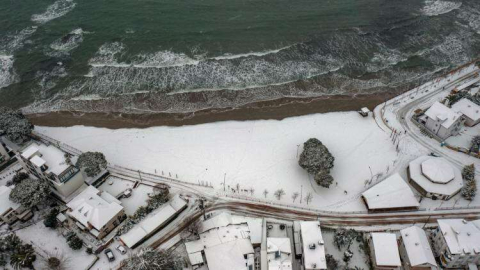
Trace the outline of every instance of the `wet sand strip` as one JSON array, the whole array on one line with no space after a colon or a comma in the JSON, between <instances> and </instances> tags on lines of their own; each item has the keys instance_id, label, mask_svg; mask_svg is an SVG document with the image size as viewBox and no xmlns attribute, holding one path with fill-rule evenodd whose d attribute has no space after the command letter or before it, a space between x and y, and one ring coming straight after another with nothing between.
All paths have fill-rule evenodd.
<instances>
[{"instance_id":1,"label":"wet sand strip","mask_svg":"<svg viewBox=\"0 0 480 270\"><path fill-rule=\"evenodd\" d=\"M371 95L361 95L351 96L339 95L326 97L312 98L283 98L275 100L252 103L236 108L210 109L199 111L192 113L149 113L141 114L107 113L70 112L64 111L41 114L31 114L27 116L35 125L57 127L63 127L79 125L98 127L103 127L112 129L127 128L144 128L156 126L173 126L192 125L222 121L230 121L265 120L269 119L280 120L288 117L299 116L317 113L321 113L345 111L354 111L358 110L362 107L367 107L372 110L377 105L394 96L394 94L373 94Z\"/></svg>"}]
</instances>

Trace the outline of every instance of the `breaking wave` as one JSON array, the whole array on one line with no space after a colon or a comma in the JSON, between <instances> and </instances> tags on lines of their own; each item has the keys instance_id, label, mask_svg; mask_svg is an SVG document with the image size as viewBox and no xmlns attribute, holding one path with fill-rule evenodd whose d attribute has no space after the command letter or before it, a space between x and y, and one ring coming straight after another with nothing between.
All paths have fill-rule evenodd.
<instances>
[{"instance_id":1,"label":"breaking wave","mask_svg":"<svg viewBox=\"0 0 480 270\"><path fill-rule=\"evenodd\" d=\"M53 5L48 6L45 12L40 14L35 14L31 16L31 20L36 23L43 24L55 19L56 19L65 15L71 11L75 8L76 4L73 0L57 0L57 1L52 4Z\"/></svg>"},{"instance_id":2,"label":"breaking wave","mask_svg":"<svg viewBox=\"0 0 480 270\"><path fill-rule=\"evenodd\" d=\"M13 56L5 55L0 55L0 89L16 82L16 74L15 74L13 66L14 60Z\"/></svg>"},{"instance_id":3,"label":"breaking wave","mask_svg":"<svg viewBox=\"0 0 480 270\"><path fill-rule=\"evenodd\" d=\"M0 39L0 53L2 52L5 54L12 54L16 51L22 48L25 44L27 40L30 36L36 32L37 28L37 26L32 26L24 29L12 35L5 35L1 38Z\"/></svg>"},{"instance_id":4,"label":"breaking wave","mask_svg":"<svg viewBox=\"0 0 480 270\"><path fill-rule=\"evenodd\" d=\"M49 46L52 51L51 52L47 52L47 55L54 56L59 56L67 54L71 51L77 48L83 41L83 37L85 32L80 28L79 28L72 31L68 34L56 40Z\"/></svg>"},{"instance_id":5,"label":"breaking wave","mask_svg":"<svg viewBox=\"0 0 480 270\"><path fill-rule=\"evenodd\" d=\"M431 16L436 16L448 13L452 11L461 7L462 3L460 2L454 2L438 0L427 0L423 9L422 8L422 12L424 15Z\"/></svg>"}]
</instances>

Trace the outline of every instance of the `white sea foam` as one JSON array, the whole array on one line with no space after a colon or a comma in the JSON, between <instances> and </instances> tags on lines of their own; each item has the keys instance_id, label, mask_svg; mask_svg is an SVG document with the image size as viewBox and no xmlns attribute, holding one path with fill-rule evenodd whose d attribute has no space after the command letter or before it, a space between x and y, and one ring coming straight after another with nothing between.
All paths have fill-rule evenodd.
<instances>
[{"instance_id":1,"label":"white sea foam","mask_svg":"<svg viewBox=\"0 0 480 270\"><path fill-rule=\"evenodd\" d=\"M125 48L123 44L119 42L113 42L111 43L106 43L101 46L93 58L89 60L89 64L93 66L99 66L118 65L116 57L121 53L124 49Z\"/></svg>"},{"instance_id":2,"label":"white sea foam","mask_svg":"<svg viewBox=\"0 0 480 270\"><path fill-rule=\"evenodd\" d=\"M241 54L223 54L225 55L209 58L215 60L231 59L235 59L244 57L255 56L259 56L259 57L271 54L274 54L286 49L287 49L295 45L295 44L287 46L278 49L265 51L261 52L253 52Z\"/></svg>"},{"instance_id":3,"label":"white sea foam","mask_svg":"<svg viewBox=\"0 0 480 270\"><path fill-rule=\"evenodd\" d=\"M50 21L63 16L70 12L71 11L75 8L76 4L73 0L58 0L51 5L47 7L46 11L40 14L36 14L32 15L31 20L36 23L43 24Z\"/></svg>"},{"instance_id":4,"label":"white sea foam","mask_svg":"<svg viewBox=\"0 0 480 270\"><path fill-rule=\"evenodd\" d=\"M448 13L452 11L461 7L462 3L460 2L456 2L437 0L427 0L426 2L425 0L425 5L422 10L422 14L429 16L436 16Z\"/></svg>"},{"instance_id":5,"label":"white sea foam","mask_svg":"<svg viewBox=\"0 0 480 270\"><path fill-rule=\"evenodd\" d=\"M36 32L37 28L37 26L30 26L32 27L27 27L19 32L13 35L8 35L2 36L4 37L0 39L0 52L2 52L6 54L12 54L19 49L21 49L24 45L26 41L32 34Z\"/></svg>"},{"instance_id":6,"label":"white sea foam","mask_svg":"<svg viewBox=\"0 0 480 270\"><path fill-rule=\"evenodd\" d=\"M0 89L8 86L16 82L16 75L13 67L14 61L14 60L13 56L7 55L0 55Z\"/></svg>"}]
</instances>

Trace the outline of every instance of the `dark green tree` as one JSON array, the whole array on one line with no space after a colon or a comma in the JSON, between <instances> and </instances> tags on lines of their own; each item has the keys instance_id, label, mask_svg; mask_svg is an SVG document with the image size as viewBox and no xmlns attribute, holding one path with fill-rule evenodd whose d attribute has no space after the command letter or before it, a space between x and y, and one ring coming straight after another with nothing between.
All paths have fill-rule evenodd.
<instances>
[{"instance_id":1,"label":"dark green tree","mask_svg":"<svg viewBox=\"0 0 480 270\"><path fill-rule=\"evenodd\" d=\"M315 138L312 138L304 143L304 147L299 160L299 165L304 169L310 174L314 175L316 183L320 185L327 188L333 183L333 177L330 176L330 171L334 166L334 158L327 148L322 142Z\"/></svg>"},{"instance_id":2,"label":"dark green tree","mask_svg":"<svg viewBox=\"0 0 480 270\"><path fill-rule=\"evenodd\" d=\"M87 152L81 154L78 159L76 165L78 168L83 169L88 177L93 177L99 174L102 170L107 168L107 162L103 153L97 152Z\"/></svg>"},{"instance_id":3,"label":"dark green tree","mask_svg":"<svg viewBox=\"0 0 480 270\"><path fill-rule=\"evenodd\" d=\"M11 140L17 143L22 143L28 140L34 126L30 122L23 114L22 112L14 110L4 107L0 107L0 135L5 135Z\"/></svg>"}]
</instances>

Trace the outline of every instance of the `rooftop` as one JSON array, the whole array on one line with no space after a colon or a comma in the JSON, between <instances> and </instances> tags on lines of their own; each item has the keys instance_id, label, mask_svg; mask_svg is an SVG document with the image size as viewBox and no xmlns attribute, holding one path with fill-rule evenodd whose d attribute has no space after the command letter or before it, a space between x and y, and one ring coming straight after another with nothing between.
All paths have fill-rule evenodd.
<instances>
[{"instance_id":1,"label":"rooftop","mask_svg":"<svg viewBox=\"0 0 480 270\"><path fill-rule=\"evenodd\" d=\"M11 187L4 186L0 186L0 215L2 215L4 214L11 209L15 210L19 208L20 206L20 204L15 203L11 201L10 202L9 196L12 189Z\"/></svg>"},{"instance_id":2,"label":"rooftop","mask_svg":"<svg viewBox=\"0 0 480 270\"><path fill-rule=\"evenodd\" d=\"M480 229L476 226L475 222L469 222L462 219L439 219L438 222L441 231L445 239L447 245L449 249L452 254L469 254L471 253L480 254Z\"/></svg>"},{"instance_id":3,"label":"rooftop","mask_svg":"<svg viewBox=\"0 0 480 270\"><path fill-rule=\"evenodd\" d=\"M326 263L325 252L324 240L322 235L319 221L300 221L302 243L303 245L303 251L305 264L305 269L327 269Z\"/></svg>"},{"instance_id":4,"label":"rooftop","mask_svg":"<svg viewBox=\"0 0 480 270\"><path fill-rule=\"evenodd\" d=\"M372 233L373 249L374 247L376 266L401 266L401 264L397 242L395 234L389 233Z\"/></svg>"},{"instance_id":5,"label":"rooftop","mask_svg":"<svg viewBox=\"0 0 480 270\"><path fill-rule=\"evenodd\" d=\"M51 172L55 174L55 175L59 175L71 166L65 162L65 152L59 149L52 145L39 144L35 143L31 143L31 144L21 151L22 157L31 161L35 166L40 167L44 165L48 165L47 173Z\"/></svg>"},{"instance_id":6,"label":"rooftop","mask_svg":"<svg viewBox=\"0 0 480 270\"><path fill-rule=\"evenodd\" d=\"M463 186L463 181L460 170L451 164L443 158L427 156L422 156L409 163L410 178L426 191L430 193L450 196L457 193ZM450 177L452 170L454 176L452 180L446 183L441 183ZM434 179L436 182L432 181L430 178Z\"/></svg>"},{"instance_id":7,"label":"rooftop","mask_svg":"<svg viewBox=\"0 0 480 270\"><path fill-rule=\"evenodd\" d=\"M403 179L399 174L394 174L383 181L377 184L366 191L362 194L367 204L369 209L388 209L395 208L418 207L420 205L410 187Z\"/></svg>"},{"instance_id":8,"label":"rooftop","mask_svg":"<svg viewBox=\"0 0 480 270\"><path fill-rule=\"evenodd\" d=\"M471 119L475 121L479 120L480 118L480 106L476 104L470 100L465 98L464 98L452 105L452 109L457 112L459 112Z\"/></svg>"},{"instance_id":9,"label":"rooftop","mask_svg":"<svg viewBox=\"0 0 480 270\"><path fill-rule=\"evenodd\" d=\"M88 228L89 224L97 230L100 231L104 225L105 225L123 209L122 203L106 192L102 192L90 185L66 205L71 210L66 213L74 218L84 226Z\"/></svg>"},{"instance_id":10,"label":"rooftop","mask_svg":"<svg viewBox=\"0 0 480 270\"><path fill-rule=\"evenodd\" d=\"M456 112L450 108L444 105L439 102L435 102L425 113L425 115L432 119L436 121L442 122L441 125L446 128L448 129L453 124L461 117L461 114Z\"/></svg>"},{"instance_id":11,"label":"rooftop","mask_svg":"<svg viewBox=\"0 0 480 270\"><path fill-rule=\"evenodd\" d=\"M141 241L150 234L156 231L160 227L164 225L170 218L186 206L186 202L177 195L172 198L172 199L169 203L164 205L157 211L143 220L128 232L124 234L120 237L123 243L127 246L131 248Z\"/></svg>"},{"instance_id":12,"label":"rooftop","mask_svg":"<svg viewBox=\"0 0 480 270\"><path fill-rule=\"evenodd\" d=\"M205 249L205 254L209 270L247 270L247 262L244 255L255 253L249 239L238 239L238 240L225 243L209 248Z\"/></svg>"},{"instance_id":13,"label":"rooftop","mask_svg":"<svg viewBox=\"0 0 480 270\"><path fill-rule=\"evenodd\" d=\"M416 226L412 226L405 229L401 230L401 233L403 241L411 266L418 266L428 264L432 266L436 266L436 262L428 239L424 230Z\"/></svg>"}]
</instances>

